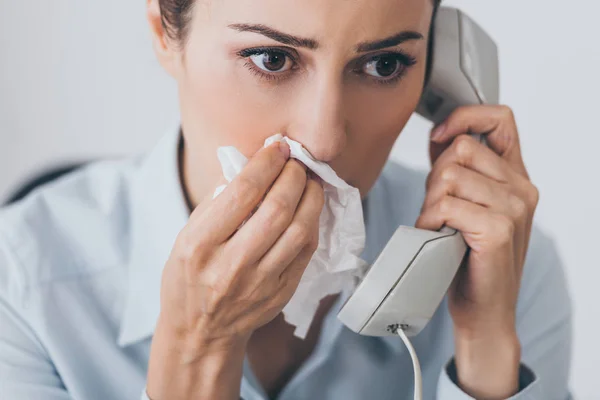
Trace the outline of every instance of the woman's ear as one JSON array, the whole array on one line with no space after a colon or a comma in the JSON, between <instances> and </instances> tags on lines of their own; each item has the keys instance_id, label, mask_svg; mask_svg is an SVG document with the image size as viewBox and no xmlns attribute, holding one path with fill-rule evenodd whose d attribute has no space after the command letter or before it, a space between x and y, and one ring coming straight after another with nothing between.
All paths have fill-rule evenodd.
<instances>
[{"instance_id":1,"label":"woman's ear","mask_svg":"<svg viewBox=\"0 0 600 400\"><path fill-rule=\"evenodd\" d=\"M161 65L172 77L177 78L180 65L180 49L175 38L170 37L163 24L160 7L159 0L147 0L147 18L149 25L152 38L153 46L154 51L158 60Z\"/></svg>"}]
</instances>

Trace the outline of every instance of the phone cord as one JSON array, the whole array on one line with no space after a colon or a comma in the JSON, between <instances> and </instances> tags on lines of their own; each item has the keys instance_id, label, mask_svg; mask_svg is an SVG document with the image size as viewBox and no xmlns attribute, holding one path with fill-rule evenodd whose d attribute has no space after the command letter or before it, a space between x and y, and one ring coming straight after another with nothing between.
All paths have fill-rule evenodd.
<instances>
[{"instance_id":1,"label":"phone cord","mask_svg":"<svg viewBox=\"0 0 600 400\"><path fill-rule=\"evenodd\" d=\"M397 332L402 339L410 354L412 360L414 375L414 393L413 400L422 400L422 381L420 364L416 353L414 348L411 343L403 329L398 329Z\"/></svg>"}]
</instances>

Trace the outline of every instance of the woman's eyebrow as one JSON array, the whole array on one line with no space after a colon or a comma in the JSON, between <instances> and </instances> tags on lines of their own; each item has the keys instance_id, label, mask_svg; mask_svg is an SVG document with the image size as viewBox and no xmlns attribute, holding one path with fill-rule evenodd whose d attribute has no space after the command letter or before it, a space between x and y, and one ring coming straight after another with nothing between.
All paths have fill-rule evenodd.
<instances>
[{"instance_id":1,"label":"woman's eyebrow","mask_svg":"<svg viewBox=\"0 0 600 400\"><path fill-rule=\"evenodd\" d=\"M373 51L395 46L404 42L411 40L423 40L423 34L413 31L403 31L396 34L381 40L374 41L370 42L365 42L361 43L356 46L356 52L364 52Z\"/></svg>"},{"instance_id":2,"label":"woman's eyebrow","mask_svg":"<svg viewBox=\"0 0 600 400\"><path fill-rule=\"evenodd\" d=\"M303 38L284 33L262 24L231 24L227 26L239 32L251 32L258 33L284 44L296 47L304 47L313 50L317 49L320 46L316 40L308 38Z\"/></svg>"},{"instance_id":3,"label":"woman's eyebrow","mask_svg":"<svg viewBox=\"0 0 600 400\"><path fill-rule=\"evenodd\" d=\"M319 43L314 39L308 38L304 38L284 33L263 24L250 24L241 23L237 24L231 24L227 26L239 32L251 32L261 34L280 43L296 47L302 47L315 50L319 47ZM356 52L368 52L395 46L404 42L411 40L423 40L423 35L415 31L403 31L389 37L379 40L361 43L356 46Z\"/></svg>"}]
</instances>

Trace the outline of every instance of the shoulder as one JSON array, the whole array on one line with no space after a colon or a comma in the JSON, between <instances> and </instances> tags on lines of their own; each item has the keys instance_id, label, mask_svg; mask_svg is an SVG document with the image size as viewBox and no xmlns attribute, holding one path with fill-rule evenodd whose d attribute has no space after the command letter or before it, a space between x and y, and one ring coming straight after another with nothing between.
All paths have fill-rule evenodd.
<instances>
[{"instance_id":1,"label":"shoulder","mask_svg":"<svg viewBox=\"0 0 600 400\"><path fill-rule=\"evenodd\" d=\"M125 253L123 239L127 238L130 179L136 167L136 160L121 160L92 163L41 187L16 204L0 209L0 293L12 295L23 292L26 288L95 272L119 264Z\"/></svg>"}]
</instances>

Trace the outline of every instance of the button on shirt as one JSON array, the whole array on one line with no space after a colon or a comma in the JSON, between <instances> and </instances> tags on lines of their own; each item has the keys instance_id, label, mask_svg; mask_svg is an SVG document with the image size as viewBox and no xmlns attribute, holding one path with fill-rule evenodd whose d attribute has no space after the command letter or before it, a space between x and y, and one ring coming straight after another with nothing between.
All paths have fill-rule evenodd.
<instances>
[{"instance_id":1,"label":"button on shirt","mask_svg":"<svg viewBox=\"0 0 600 400\"><path fill-rule=\"evenodd\" d=\"M172 129L147 155L126 160L96 162L37 190L21 202L0 211L0 400L127 400L145 398L146 374L152 337L159 312L159 293L162 269L177 235L189 217L179 178L178 161L179 129ZM399 337L370 337L358 335L341 324L336 315L348 293L344 293L326 317L316 348L283 389L278 399L412 400L413 374L410 356ZM571 305L560 260L553 240L534 225L518 302L517 327L522 348L521 389L513 398L534 400L567 399L571 338ZM425 174L389 161L365 201L367 240L363 258L372 264L399 225L414 225L423 202ZM452 322L445 299L431 321L413 341L422 366L424 399L457 400L471 399L458 386L452 369L454 349ZM240 395L244 400L264 400L268 398L246 359Z\"/></svg>"}]
</instances>

